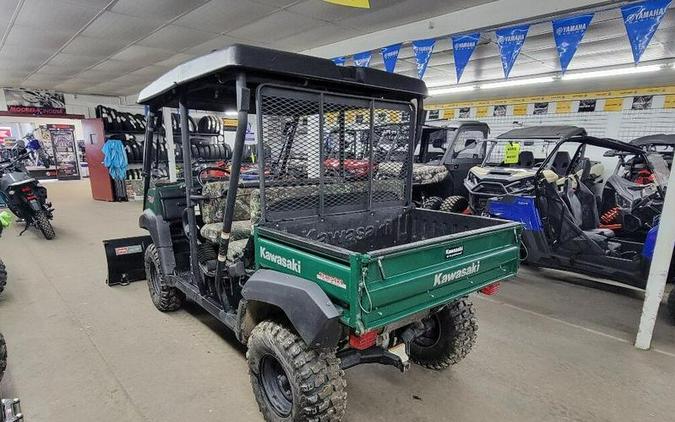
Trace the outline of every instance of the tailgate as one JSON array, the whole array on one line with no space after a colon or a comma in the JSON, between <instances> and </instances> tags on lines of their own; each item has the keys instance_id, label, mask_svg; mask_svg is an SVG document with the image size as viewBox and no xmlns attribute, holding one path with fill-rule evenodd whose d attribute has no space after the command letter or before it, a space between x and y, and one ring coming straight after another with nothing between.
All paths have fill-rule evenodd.
<instances>
[{"instance_id":1,"label":"tailgate","mask_svg":"<svg viewBox=\"0 0 675 422\"><path fill-rule=\"evenodd\" d=\"M447 239L440 238L436 243L433 239L408 245L407 249L377 256L366 256L367 276L366 290L361 300L365 310L361 316L366 328L373 328L384 325L420 311L445 303L478 290L485 286L500 280L515 276L519 263L520 237L520 226L508 223L503 225L467 233Z\"/></svg>"}]
</instances>

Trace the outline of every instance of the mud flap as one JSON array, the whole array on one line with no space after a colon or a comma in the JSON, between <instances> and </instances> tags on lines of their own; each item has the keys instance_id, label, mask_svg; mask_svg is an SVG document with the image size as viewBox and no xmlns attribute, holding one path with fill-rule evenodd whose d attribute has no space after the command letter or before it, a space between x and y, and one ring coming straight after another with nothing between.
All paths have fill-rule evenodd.
<instances>
[{"instance_id":1,"label":"mud flap","mask_svg":"<svg viewBox=\"0 0 675 422\"><path fill-rule=\"evenodd\" d=\"M152 243L152 238L149 236L143 236L112 239L103 241L106 256L108 271L106 282L107 286L121 285L125 285L131 282L145 279L144 256L145 249Z\"/></svg>"}]
</instances>

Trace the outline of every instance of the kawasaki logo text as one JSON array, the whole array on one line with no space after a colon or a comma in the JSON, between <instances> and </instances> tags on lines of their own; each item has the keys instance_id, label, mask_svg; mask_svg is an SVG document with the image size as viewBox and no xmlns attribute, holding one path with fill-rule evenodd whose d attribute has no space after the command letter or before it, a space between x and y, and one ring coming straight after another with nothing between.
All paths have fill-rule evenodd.
<instances>
[{"instance_id":1,"label":"kawasaki logo text","mask_svg":"<svg viewBox=\"0 0 675 422\"><path fill-rule=\"evenodd\" d=\"M276 264L296 273L301 274L301 262L293 258L287 258L273 253L266 250L266 247L261 246L259 251L261 258Z\"/></svg>"},{"instance_id":2,"label":"kawasaki logo text","mask_svg":"<svg viewBox=\"0 0 675 422\"><path fill-rule=\"evenodd\" d=\"M480 267L480 261L477 261L466 267L450 272L445 273L443 272L435 274L434 279L434 287L442 285L471 275L475 274L479 271Z\"/></svg>"}]
</instances>

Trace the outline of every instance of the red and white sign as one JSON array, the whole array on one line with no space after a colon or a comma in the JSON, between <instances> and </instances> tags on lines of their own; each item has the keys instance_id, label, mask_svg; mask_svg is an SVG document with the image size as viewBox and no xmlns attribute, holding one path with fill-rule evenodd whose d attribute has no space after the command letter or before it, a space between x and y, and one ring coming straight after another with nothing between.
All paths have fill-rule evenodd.
<instances>
[{"instance_id":1,"label":"red and white sign","mask_svg":"<svg viewBox=\"0 0 675 422\"><path fill-rule=\"evenodd\" d=\"M0 127L0 142L2 142L4 143L5 138L9 138L12 137L12 131L11 127Z\"/></svg>"}]
</instances>

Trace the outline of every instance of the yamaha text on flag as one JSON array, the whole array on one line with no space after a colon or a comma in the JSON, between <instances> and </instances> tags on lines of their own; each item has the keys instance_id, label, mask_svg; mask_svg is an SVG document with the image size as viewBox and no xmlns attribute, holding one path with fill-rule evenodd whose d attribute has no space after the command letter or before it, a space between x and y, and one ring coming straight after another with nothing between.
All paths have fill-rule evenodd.
<instances>
[{"instance_id":1,"label":"yamaha text on flag","mask_svg":"<svg viewBox=\"0 0 675 422\"><path fill-rule=\"evenodd\" d=\"M413 51L415 55L418 75L419 78L422 79L426 71L428 63L431 57L435 43L436 39L425 39L423 40L412 41L412 45Z\"/></svg>"},{"instance_id":2,"label":"yamaha text on flag","mask_svg":"<svg viewBox=\"0 0 675 422\"><path fill-rule=\"evenodd\" d=\"M593 17L592 13L552 21L554 38L560 61L561 69L564 75Z\"/></svg>"},{"instance_id":3,"label":"yamaha text on flag","mask_svg":"<svg viewBox=\"0 0 675 422\"><path fill-rule=\"evenodd\" d=\"M464 70L469 61L471 56L479 42L480 38L480 33L474 33L472 34L468 34L452 37L453 53L457 78L457 83L459 83Z\"/></svg>"},{"instance_id":4,"label":"yamaha text on flag","mask_svg":"<svg viewBox=\"0 0 675 422\"><path fill-rule=\"evenodd\" d=\"M397 60L401 47L401 43L388 46L381 49L381 52L385 68L386 71L392 73L394 72Z\"/></svg>"},{"instance_id":5,"label":"yamaha text on flag","mask_svg":"<svg viewBox=\"0 0 675 422\"><path fill-rule=\"evenodd\" d=\"M630 44L632 49L634 61L637 64L657 29L672 0L649 0L640 3L627 5L621 8L623 18Z\"/></svg>"},{"instance_id":6,"label":"yamaha text on flag","mask_svg":"<svg viewBox=\"0 0 675 422\"><path fill-rule=\"evenodd\" d=\"M372 57L372 52L368 51L370 52L364 52L356 54L353 57L354 66L361 67L368 67L371 59Z\"/></svg>"},{"instance_id":7,"label":"yamaha text on flag","mask_svg":"<svg viewBox=\"0 0 675 422\"><path fill-rule=\"evenodd\" d=\"M500 29L496 30L497 42L500 52L502 64L505 76L507 79L525 41L529 29L529 25L521 25L513 27Z\"/></svg>"}]
</instances>

